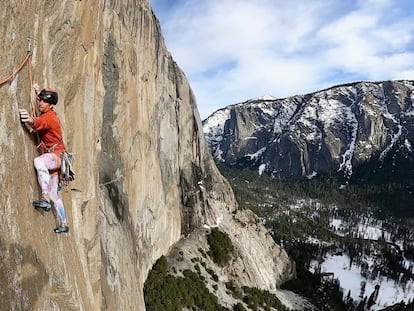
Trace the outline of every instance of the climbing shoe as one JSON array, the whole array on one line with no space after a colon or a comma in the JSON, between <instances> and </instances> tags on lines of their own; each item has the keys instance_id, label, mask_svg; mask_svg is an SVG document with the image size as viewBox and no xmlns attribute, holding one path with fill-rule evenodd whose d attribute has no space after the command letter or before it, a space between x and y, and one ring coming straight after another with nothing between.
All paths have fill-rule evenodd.
<instances>
[{"instance_id":1,"label":"climbing shoe","mask_svg":"<svg viewBox=\"0 0 414 311\"><path fill-rule=\"evenodd\" d=\"M50 211L53 205L53 201L47 201L46 199L42 198L39 199L39 200L32 202L32 205L36 208L41 208L46 211Z\"/></svg>"},{"instance_id":2,"label":"climbing shoe","mask_svg":"<svg viewBox=\"0 0 414 311\"><path fill-rule=\"evenodd\" d=\"M57 233L65 233L69 232L69 227L67 226L61 226L54 228L54 232Z\"/></svg>"}]
</instances>

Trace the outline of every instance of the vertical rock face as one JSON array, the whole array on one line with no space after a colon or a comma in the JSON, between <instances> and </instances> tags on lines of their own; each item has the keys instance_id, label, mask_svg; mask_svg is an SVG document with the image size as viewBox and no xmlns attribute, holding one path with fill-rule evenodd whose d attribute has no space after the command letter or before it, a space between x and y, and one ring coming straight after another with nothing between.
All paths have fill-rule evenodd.
<instances>
[{"instance_id":1,"label":"vertical rock face","mask_svg":"<svg viewBox=\"0 0 414 311\"><path fill-rule=\"evenodd\" d=\"M33 210L30 202L39 195L32 159L37 155L36 141L19 122L18 108L30 109L28 64L10 82L0 86L0 147L2 191L0 198L0 293L3 309L12 310L144 310L142 287L149 270L156 259L184 236L194 235L200 226L218 224L235 239L240 232L247 240L257 229L264 238L247 243L238 242L240 267L252 271L241 281L246 285L272 289L282 280L293 274L292 266L285 252L275 245L261 225L247 226L233 219L232 213L236 213L236 203L227 183L218 172L205 146L200 119L196 109L194 97L184 75L168 53L161 35L159 25L147 1L35 1L6 2L1 14L0 77L6 76L24 59L28 45L27 37L31 37L32 66L34 82L55 88L60 94L56 110L62 121L66 144L75 157L76 180L62 193L70 225L70 234L55 235L53 215ZM262 257L265 267L249 259L252 253ZM239 218L249 222L254 218L247 213L237 212Z\"/></svg>"}]
</instances>

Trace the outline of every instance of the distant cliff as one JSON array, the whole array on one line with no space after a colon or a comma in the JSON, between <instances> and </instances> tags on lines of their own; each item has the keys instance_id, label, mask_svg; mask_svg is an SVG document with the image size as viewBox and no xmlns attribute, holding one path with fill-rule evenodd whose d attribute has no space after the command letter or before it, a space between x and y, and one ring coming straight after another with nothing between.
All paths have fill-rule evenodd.
<instances>
[{"instance_id":1,"label":"distant cliff","mask_svg":"<svg viewBox=\"0 0 414 311\"><path fill-rule=\"evenodd\" d=\"M237 210L237 205L229 185L216 168L205 143L194 97L185 77L166 49L159 25L147 1L35 1L5 2L1 14L0 76L6 76L25 58L28 47L27 37L31 38L33 79L41 85L55 88L59 93L59 102L55 108L63 123L66 144L75 157L76 180L63 194L70 227L69 234L56 235L53 231L54 224L53 215L32 209L31 202L39 195L33 163L36 154L35 141L20 123L17 108L30 109L28 63L10 82L0 87L0 178L2 182L2 194L0 198L0 298L3 310L144 310L143 284L155 260L173 248L187 247L193 239L203 241L210 225L217 225L231 237L237 255L236 264L221 270L223 281L232 280L238 284L274 290L280 283L294 274L294 268L285 251L275 244L257 218L250 213Z\"/></svg>"},{"instance_id":2,"label":"distant cliff","mask_svg":"<svg viewBox=\"0 0 414 311\"><path fill-rule=\"evenodd\" d=\"M291 180L310 178L323 175L336 175L347 179L352 178L360 180L374 180L379 178L391 180L410 179L414 177L412 144L414 144L414 81L386 81L374 83L360 82L337 86L310 94L281 99L261 98L226 107L214 113L203 122L203 130L214 158L227 164L257 169L259 173L265 172L278 179Z\"/></svg>"}]
</instances>

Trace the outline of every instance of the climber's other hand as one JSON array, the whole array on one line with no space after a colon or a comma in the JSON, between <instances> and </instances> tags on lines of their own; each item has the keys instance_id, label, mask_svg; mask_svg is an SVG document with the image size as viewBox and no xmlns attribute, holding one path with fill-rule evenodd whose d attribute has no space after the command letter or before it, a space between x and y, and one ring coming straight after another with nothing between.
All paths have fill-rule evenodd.
<instances>
[{"instance_id":1,"label":"climber's other hand","mask_svg":"<svg viewBox=\"0 0 414 311\"><path fill-rule=\"evenodd\" d=\"M31 124L33 124L33 119L30 115L26 109L19 109L20 116L21 122Z\"/></svg>"}]
</instances>

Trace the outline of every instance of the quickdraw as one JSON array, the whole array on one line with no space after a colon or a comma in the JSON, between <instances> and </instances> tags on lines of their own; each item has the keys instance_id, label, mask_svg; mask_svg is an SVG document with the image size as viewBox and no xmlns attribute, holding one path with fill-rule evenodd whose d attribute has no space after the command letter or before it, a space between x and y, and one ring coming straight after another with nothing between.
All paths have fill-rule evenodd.
<instances>
[{"instance_id":1,"label":"quickdraw","mask_svg":"<svg viewBox=\"0 0 414 311\"><path fill-rule=\"evenodd\" d=\"M68 186L70 182L75 180L75 173L74 173L72 168L74 160L74 155L66 151L60 154L61 164L61 166L59 172L59 188L61 189Z\"/></svg>"}]
</instances>

